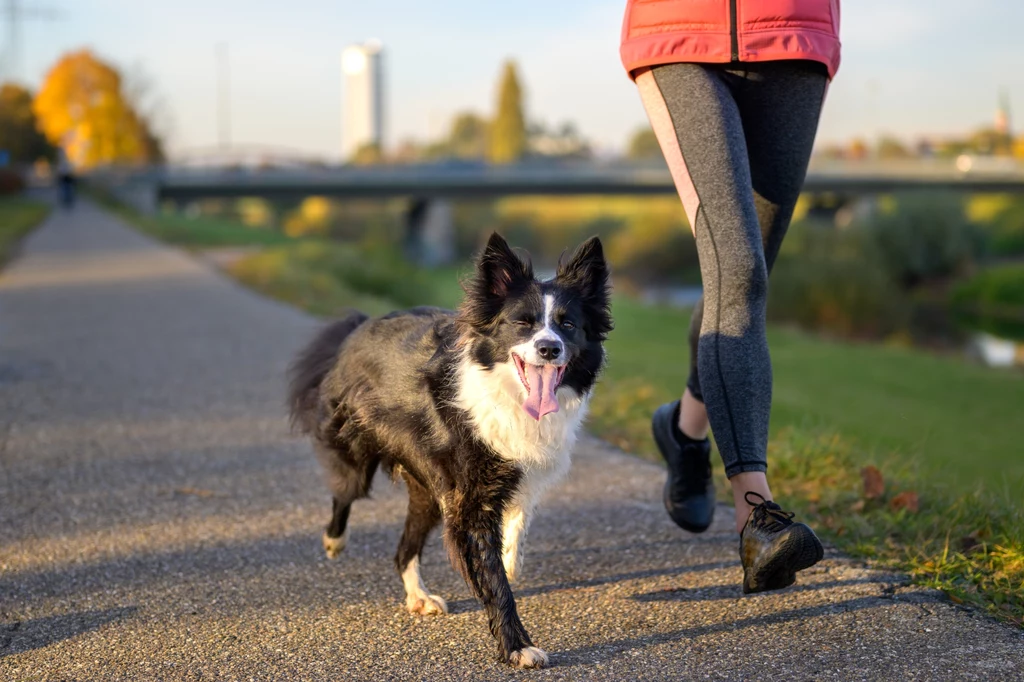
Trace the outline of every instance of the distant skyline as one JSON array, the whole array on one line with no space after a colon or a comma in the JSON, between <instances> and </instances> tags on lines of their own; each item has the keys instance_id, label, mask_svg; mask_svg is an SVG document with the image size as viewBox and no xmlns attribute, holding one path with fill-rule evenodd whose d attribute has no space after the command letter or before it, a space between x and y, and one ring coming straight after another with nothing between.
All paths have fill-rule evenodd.
<instances>
[{"instance_id":1,"label":"distant skyline","mask_svg":"<svg viewBox=\"0 0 1024 682\"><path fill-rule=\"evenodd\" d=\"M230 45L232 141L280 147L332 159L339 158L342 107L340 53L346 45L381 40L388 54L386 144L393 146L405 139L427 140L441 135L455 113L469 109L490 116L502 62L510 57L519 63L529 119L555 124L570 120L601 152L622 151L631 133L647 122L634 87L625 76L618 59L618 37L625 0L520 0L516 3L447 2L323 0L146 0L47 0L44 4L61 10L59 21L26 22L22 34L22 80L37 88L48 69L63 52L88 46L127 72L141 65L171 109L170 151L213 146L217 143L216 45ZM819 145L887 134L910 140L919 135L953 135L991 124L1001 91L1005 91L1018 124L1024 120L1024 48L1019 32L1024 23L1024 3L950 0L847 0L842 7L843 65L829 92L818 138Z\"/></svg>"}]
</instances>

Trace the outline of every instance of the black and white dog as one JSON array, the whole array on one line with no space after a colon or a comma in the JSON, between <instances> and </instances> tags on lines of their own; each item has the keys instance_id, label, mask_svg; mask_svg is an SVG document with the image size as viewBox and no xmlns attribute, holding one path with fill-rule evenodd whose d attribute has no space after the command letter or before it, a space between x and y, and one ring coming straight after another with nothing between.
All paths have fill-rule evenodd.
<instances>
[{"instance_id":1,"label":"black and white dog","mask_svg":"<svg viewBox=\"0 0 1024 682\"><path fill-rule=\"evenodd\" d=\"M445 600L428 592L420 577L419 558L429 532L443 520L445 544L451 561L485 607L501 660L517 667L542 667L548 655L534 646L518 615L509 582L521 567L524 541L539 495L570 468L570 455L604 356L603 343L611 327L608 271L599 239L593 237L560 263L553 280L537 281L530 262L517 256L501 236L494 234L479 257L459 311L420 307L372 319L357 313L328 326L296 360L291 373L290 404L293 421L313 439L315 450L328 475L333 497L333 516L323 536L324 549L332 559L345 547L351 503L367 495L378 465L405 480L409 495L408 514L395 561L405 586L408 611L421 614L447 613Z\"/></svg>"}]
</instances>

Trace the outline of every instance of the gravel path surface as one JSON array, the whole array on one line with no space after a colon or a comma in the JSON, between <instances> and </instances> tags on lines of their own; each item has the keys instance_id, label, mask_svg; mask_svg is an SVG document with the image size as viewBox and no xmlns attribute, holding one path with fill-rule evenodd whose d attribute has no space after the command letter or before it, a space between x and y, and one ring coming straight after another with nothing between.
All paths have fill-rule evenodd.
<instances>
[{"instance_id":1,"label":"gravel path surface","mask_svg":"<svg viewBox=\"0 0 1024 682\"><path fill-rule=\"evenodd\" d=\"M715 528L697 537L675 528L660 507L661 470L590 439L580 447L569 480L552 494L532 530L523 578L516 588L523 621L553 662L548 670L515 672L496 664L484 614L446 562L436 537L423 558L427 587L450 600L451 615L424 619L404 612L401 583L391 566L404 512L403 491L379 479L374 498L354 506L349 547L337 562L327 561L320 547L320 528L328 520L329 500L307 444L289 435L283 412L283 370L316 325L312 317L250 293L195 259L140 236L88 203L69 214L57 211L0 276L0 680L448 680L546 679L589 680L777 679L782 680L1024 680L1024 636L894 576L868 570L834 553L783 592L744 597L729 510L720 508Z\"/></svg>"}]
</instances>

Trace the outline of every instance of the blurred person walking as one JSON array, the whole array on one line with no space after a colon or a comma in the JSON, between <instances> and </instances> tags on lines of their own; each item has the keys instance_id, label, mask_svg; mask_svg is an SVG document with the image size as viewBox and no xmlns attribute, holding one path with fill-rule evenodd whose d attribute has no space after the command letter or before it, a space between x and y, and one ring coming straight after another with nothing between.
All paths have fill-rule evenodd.
<instances>
[{"instance_id":1,"label":"blurred person walking","mask_svg":"<svg viewBox=\"0 0 1024 682\"><path fill-rule=\"evenodd\" d=\"M655 440L669 467L663 498L670 517L682 528L699 533L711 526L715 504L708 433L712 429L734 497L745 593L784 588L795 581L795 573L819 562L824 552L816 534L773 501L766 475L772 372L766 334L767 282L803 184L826 91L840 61L839 0L627 0L620 51L623 64L636 85L678 191L696 241L703 282L703 296L695 308L690 328L690 373L682 398L658 408L651 423Z\"/></svg>"},{"instance_id":2,"label":"blurred person walking","mask_svg":"<svg viewBox=\"0 0 1024 682\"><path fill-rule=\"evenodd\" d=\"M74 172L74 168L67 157L66 153L62 148L58 148L57 169L57 179L60 198L60 202L65 208L69 209L74 206L75 200L76 178Z\"/></svg>"}]
</instances>

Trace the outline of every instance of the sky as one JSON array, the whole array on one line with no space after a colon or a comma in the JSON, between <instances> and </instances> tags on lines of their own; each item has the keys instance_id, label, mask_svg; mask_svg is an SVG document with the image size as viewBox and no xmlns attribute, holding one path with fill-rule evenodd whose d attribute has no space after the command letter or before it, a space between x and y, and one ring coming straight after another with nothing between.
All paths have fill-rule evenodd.
<instances>
[{"instance_id":1,"label":"sky","mask_svg":"<svg viewBox=\"0 0 1024 682\"><path fill-rule=\"evenodd\" d=\"M234 143L265 145L335 160L340 152L341 85L340 52L347 45L377 38L385 45L387 143L439 137L456 111L492 112L502 62L510 57L517 62L525 89L527 118L552 124L570 121L604 153L623 150L631 133L647 122L638 97L619 62L618 43L625 0L518 0L514 2L377 0L22 0L25 4L55 9L58 18L24 22L19 77L36 88L62 53L87 46L126 72L145 73L165 105L169 148L173 154L213 146L217 140L217 45L227 44L230 67L231 138ZM955 135L991 123L1001 88L1008 92L1012 110L1024 126L1024 3L1005 0L845 0L842 9L843 64L829 92L818 135L819 145L886 134L912 140L922 135ZM6 45L7 26L3 24L0 45Z\"/></svg>"}]
</instances>

